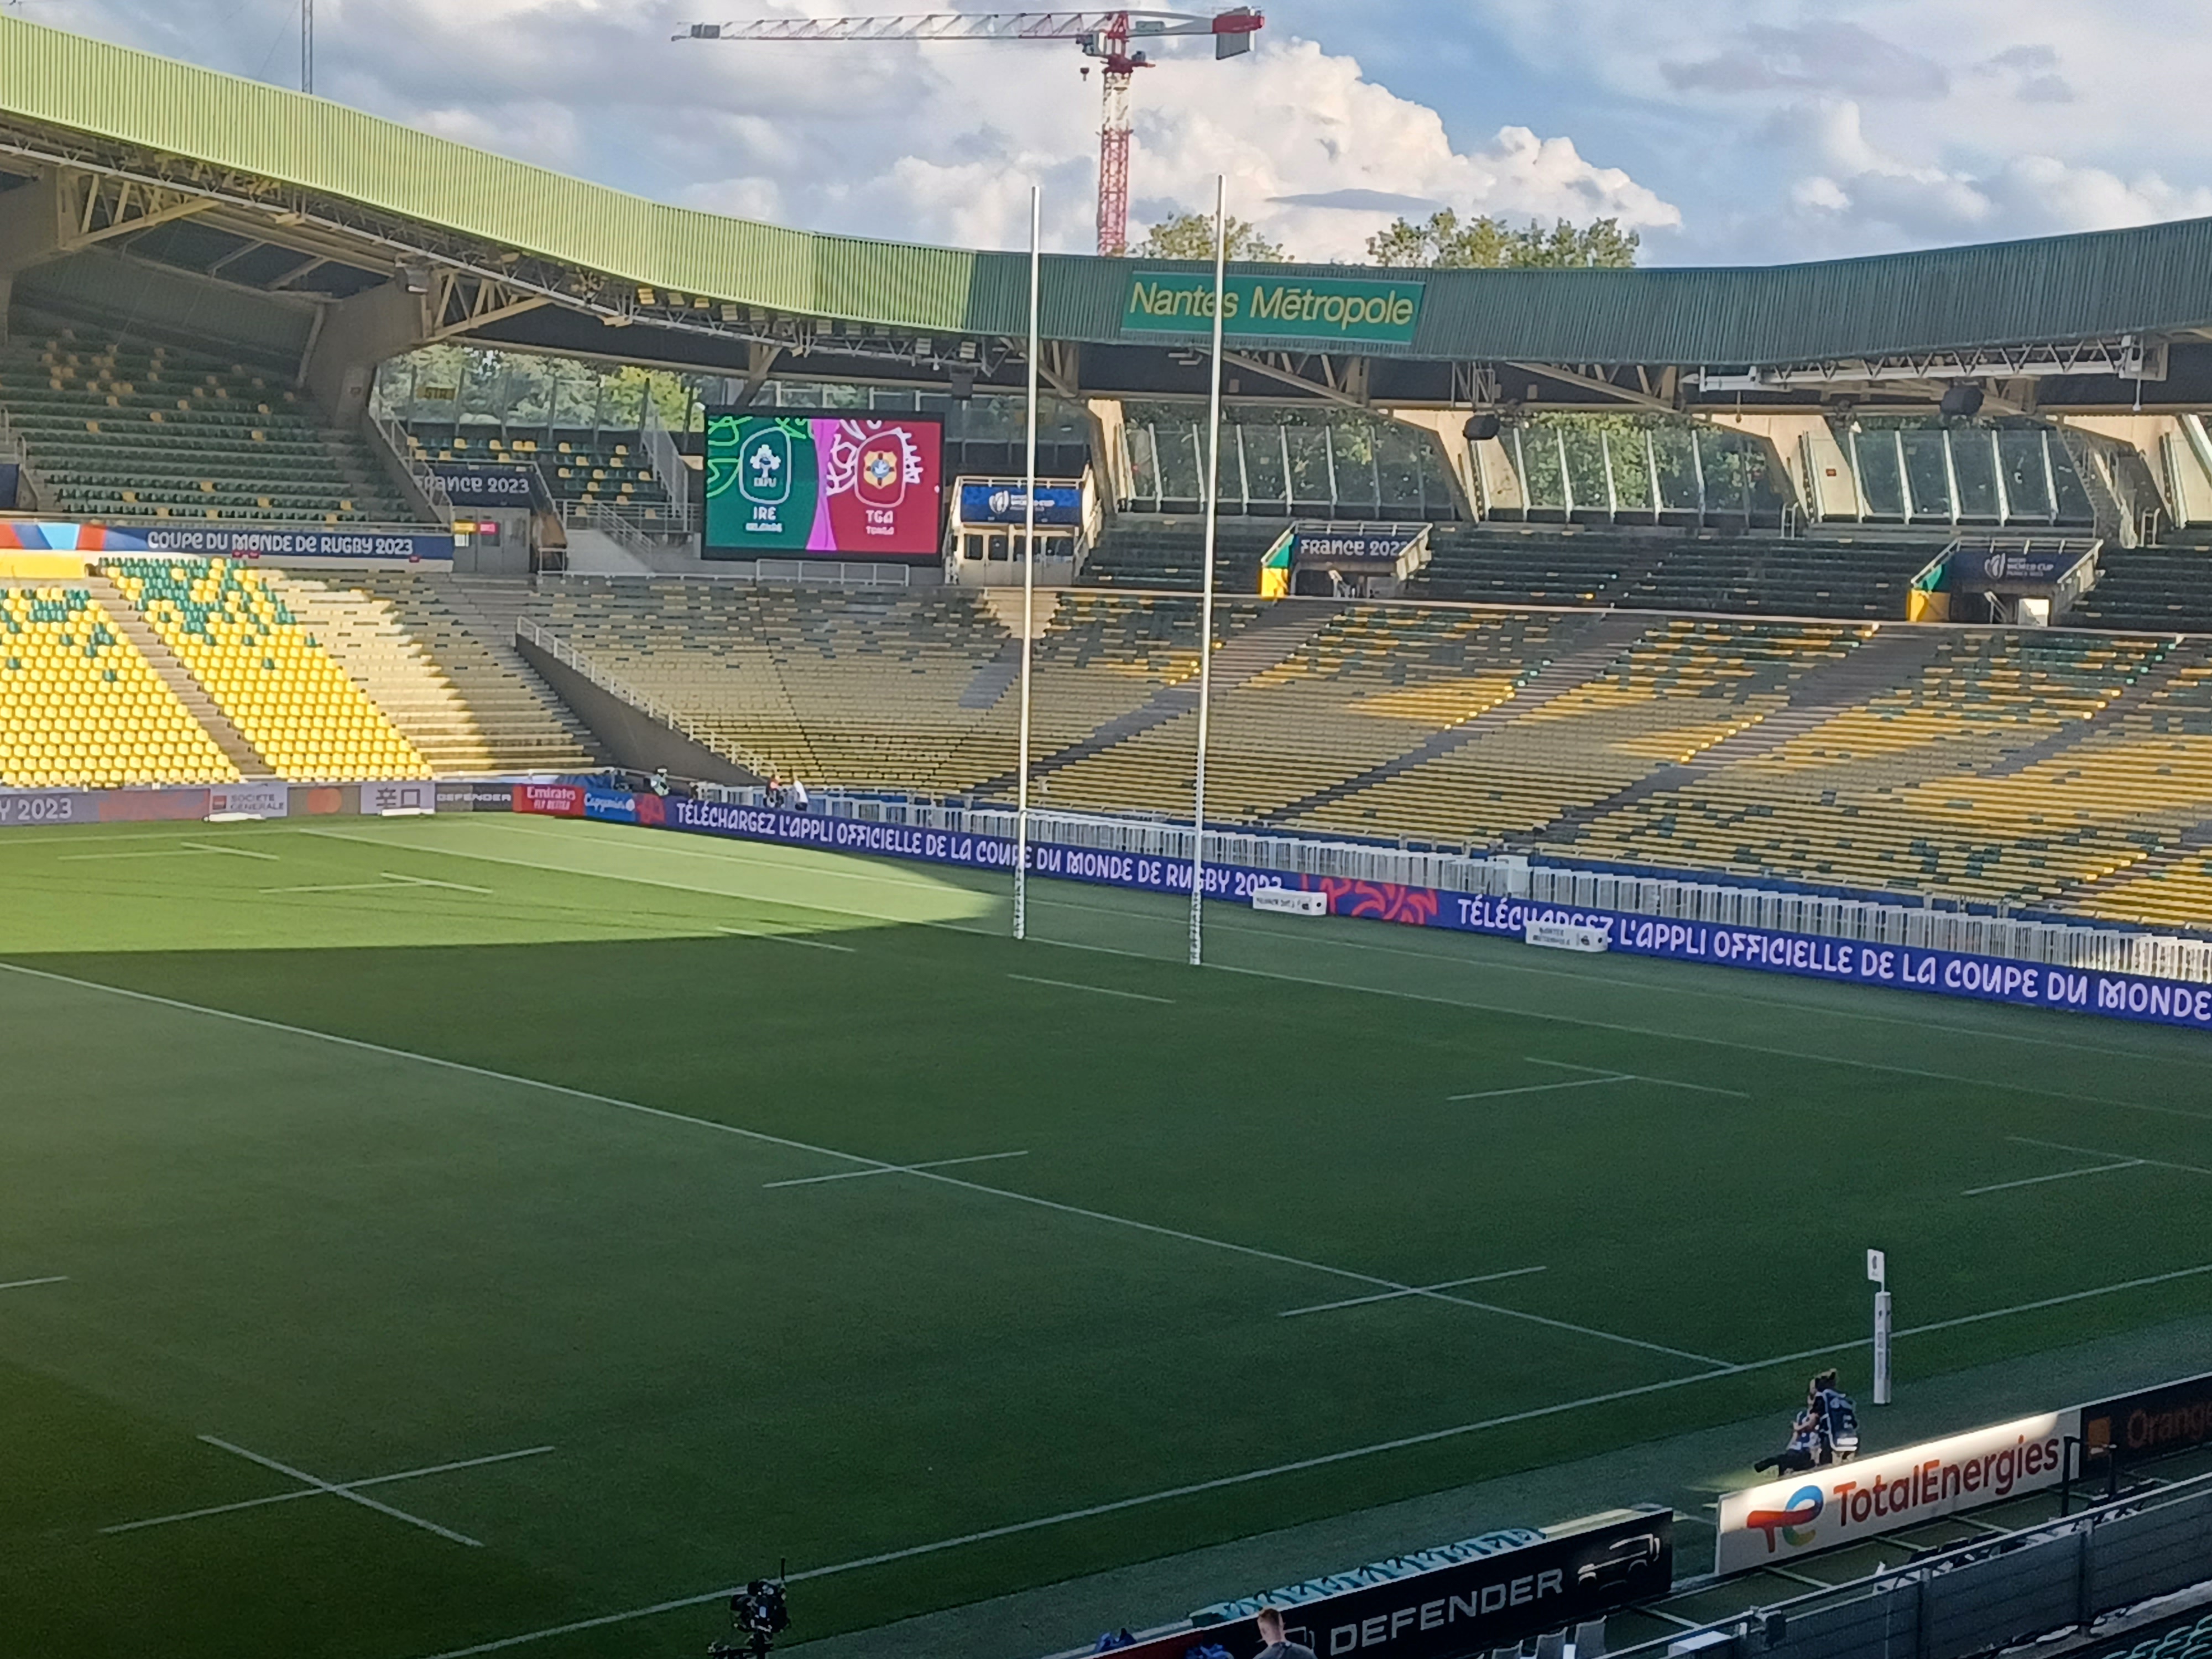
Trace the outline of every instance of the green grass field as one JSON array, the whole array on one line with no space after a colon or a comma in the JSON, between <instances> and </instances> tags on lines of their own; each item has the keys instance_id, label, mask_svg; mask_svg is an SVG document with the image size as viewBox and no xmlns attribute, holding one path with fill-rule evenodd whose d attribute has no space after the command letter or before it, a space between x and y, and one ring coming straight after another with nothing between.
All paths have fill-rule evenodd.
<instances>
[{"instance_id":1,"label":"green grass field","mask_svg":"<svg viewBox=\"0 0 2212 1659\"><path fill-rule=\"evenodd\" d=\"M1162 899L1040 883L1030 945L1007 940L1003 883L908 866L595 826L494 817L9 832L0 865L0 1649L26 1655L694 1655L724 1626L713 1594L789 1556L799 1639L1787 1406L1821 1353L1865 1379L1863 1247L1889 1251L1903 1380L2212 1310L2212 1047L2188 1033L1348 922L1212 911L1207 971L1181 965L1185 908Z\"/></svg>"}]
</instances>

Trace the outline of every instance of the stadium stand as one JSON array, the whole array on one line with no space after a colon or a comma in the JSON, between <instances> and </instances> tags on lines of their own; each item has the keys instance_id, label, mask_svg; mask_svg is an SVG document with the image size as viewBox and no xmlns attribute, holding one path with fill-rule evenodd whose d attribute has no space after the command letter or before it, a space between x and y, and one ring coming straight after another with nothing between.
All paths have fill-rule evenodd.
<instances>
[{"instance_id":1,"label":"stadium stand","mask_svg":"<svg viewBox=\"0 0 2212 1659\"><path fill-rule=\"evenodd\" d=\"M113 787L129 785L237 781L240 772L86 586L58 584L0 588L0 781L18 788Z\"/></svg>"},{"instance_id":2,"label":"stadium stand","mask_svg":"<svg viewBox=\"0 0 2212 1659\"><path fill-rule=\"evenodd\" d=\"M2127 1645L2105 1650L2097 1659L2212 1659L2212 1613L2185 1620L2155 1633L2138 1638Z\"/></svg>"},{"instance_id":3,"label":"stadium stand","mask_svg":"<svg viewBox=\"0 0 2212 1659\"><path fill-rule=\"evenodd\" d=\"M1195 592L1202 587L1204 520L1197 515L1124 514L1119 515L1101 536L1085 560L1080 578L1085 586ZM1258 592L1258 561L1289 526L1287 520L1224 518L1218 521L1217 535L1216 592L1250 593Z\"/></svg>"},{"instance_id":4,"label":"stadium stand","mask_svg":"<svg viewBox=\"0 0 2212 1659\"><path fill-rule=\"evenodd\" d=\"M203 353L120 340L18 314L0 357L0 404L59 509L71 514L113 520L210 520L228 523L405 524L415 517L362 439L322 425L314 408L278 375Z\"/></svg>"},{"instance_id":5,"label":"stadium stand","mask_svg":"<svg viewBox=\"0 0 2212 1659\"><path fill-rule=\"evenodd\" d=\"M420 778L432 775L428 761L305 629L260 575L221 560L188 562L138 558L111 561L104 572L279 776L290 780Z\"/></svg>"},{"instance_id":6,"label":"stadium stand","mask_svg":"<svg viewBox=\"0 0 2212 1659\"><path fill-rule=\"evenodd\" d=\"M531 465L537 469L558 508L572 504L616 507L649 524L672 517L668 492L647 459L640 433L598 431L589 428L546 428L540 432L518 433L500 426L420 426L409 428L409 449L423 461Z\"/></svg>"},{"instance_id":7,"label":"stadium stand","mask_svg":"<svg viewBox=\"0 0 2212 1659\"><path fill-rule=\"evenodd\" d=\"M599 747L588 731L514 650L514 618L483 618L470 589L452 577L366 570L345 574L294 573L265 578L273 594L290 610L441 776L581 771L602 763Z\"/></svg>"},{"instance_id":8,"label":"stadium stand","mask_svg":"<svg viewBox=\"0 0 2212 1659\"><path fill-rule=\"evenodd\" d=\"M2192 548L2142 547L2124 549L2107 546L2100 557L2100 581L2065 615L2064 623L2075 628L2158 631L2212 629L2212 553Z\"/></svg>"}]
</instances>

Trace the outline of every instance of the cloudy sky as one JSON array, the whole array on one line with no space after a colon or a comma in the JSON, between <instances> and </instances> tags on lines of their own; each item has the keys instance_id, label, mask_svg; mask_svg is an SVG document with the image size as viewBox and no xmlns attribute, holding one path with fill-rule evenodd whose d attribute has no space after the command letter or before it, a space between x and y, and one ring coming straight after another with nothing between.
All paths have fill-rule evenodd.
<instances>
[{"instance_id":1,"label":"cloudy sky","mask_svg":"<svg viewBox=\"0 0 2212 1659\"><path fill-rule=\"evenodd\" d=\"M1217 65L1202 41L1139 76L1133 197L1138 222L1210 204L1213 173L1228 174L1233 209L1306 258L1352 257L1393 216L1441 205L1523 218L1616 216L1640 231L1653 264L1761 263L2212 215L2212 14L2189 0L1261 0L1269 23L1253 57ZM993 246L1024 241L1028 184L1046 185L1049 242L1078 250L1091 241L1098 94L1073 45L774 46L672 44L681 22L839 10L845 0L318 0L318 91L396 119L659 198L810 228ZM20 15L284 84L297 84L298 0L3 0Z\"/></svg>"}]
</instances>

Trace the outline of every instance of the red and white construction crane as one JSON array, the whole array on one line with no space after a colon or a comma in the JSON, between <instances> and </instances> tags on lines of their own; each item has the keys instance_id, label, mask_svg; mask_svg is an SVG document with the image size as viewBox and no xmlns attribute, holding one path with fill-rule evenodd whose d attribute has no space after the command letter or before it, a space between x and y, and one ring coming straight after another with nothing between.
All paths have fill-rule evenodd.
<instances>
[{"instance_id":1,"label":"red and white construction crane","mask_svg":"<svg viewBox=\"0 0 2212 1659\"><path fill-rule=\"evenodd\" d=\"M1101 64L1103 97L1097 214L1097 252L1114 257L1127 252L1128 223L1130 123L1128 95L1132 76L1152 62L1135 44L1152 40L1211 35L1218 59L1249 52L1265 17L1253 8L1239 7L1209 16L1123 10L1054 12L973 13L777 19L690 26L674 39L752 42L1006 41L1075 40L1083 52Z\"/></svg>"}]
</instances>

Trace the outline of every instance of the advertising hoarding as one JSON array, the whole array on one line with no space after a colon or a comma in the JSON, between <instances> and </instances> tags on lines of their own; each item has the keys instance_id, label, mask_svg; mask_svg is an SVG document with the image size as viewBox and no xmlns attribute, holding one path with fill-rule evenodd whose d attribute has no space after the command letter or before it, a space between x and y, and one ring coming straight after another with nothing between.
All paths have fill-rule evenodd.
<instances>
[{"instance_id":1,"label":"advertising hoarding","mask_svg":"<svg viewBox=\"0 0 2212 1659\"><path fill-rule=\"evenodd\" d=\"M69 552L169 553L252 560L339 562L343 563L451 562L453 552L453 534L401 529L322 529L305 527L122 525L64 520L18 520L0 526L0 549Z\"/></svg>"},{"instance_id":2,"label":"advertising hoarding","mask_svg":"<svg viewBox=\"0 0 2212 1659\"><path fill-rule=\"evenodd\" d=\"M2082 1407L2080 1413L2084 1462L2116 1454L2123 1466L2201 1446L2212 1440L2212 1372Z\"/></svg>"},{"instance_id":3,"label":"advertising hoarding","mask_svg":"<svg viewBox=\"0 0 2212 1659\"><path fill-rule=\"evenodd\" d=\"M1419 281L1340 279L1275 274L1230 274L1224 283L1223 330L1225 339L1325 340L1343 343L1411 344L1420 316L1425 286ZM1211 270L1138 270L1131 273L1120 321L1123 335L1171 335L1199 338L1211 337L1215 282Z\"/></svg>"},{"instance_id":4,"label":"advertising hoarding","mask_svg":"<svg viewBox=\"0 0 2212 1659\"><path fill-rule=\"evenodd\" d=\"M1021 526L1027 522L1027 490L1019 483L963 481L958 487L957 505L959 521L964 525ZM1079 527L1082 521L1083 497L1080 484L1040 483L1036 491L1036 524L1041 527Z\"/></svg>"},{"instance_id":5,"label":"advertising hoarding","mask_svg":"<svg viewBox=\"0 0 2212 1659\"><path fill-rule=\"evenodd\" d=\"M713 410L706 417L703 557L725 560L806 555L846 559L934 558L941 553L943 526L942 429L936 419L919 416L780 417Z\"/></svg>"},{"instance_id":6,"label":"advertising hoarding","mask_svg":"<svg viewBox=\"0 0 2212 1659\"><path fill-rule=\"evenodd\" d=\"M526 465L441 461L430 463L430 470L454 506L459 507L530 509L548 494L535 468Z\"/></svg>"},{"instance_id":7,"label":"advertising hoarding","mask_svg":"<svg viewBox=\"0 0 2212 1659\"><path fill-rule=\"evenodd\" d=\"M2072 1410L2027 1417L1877 1455L1832 1465L1723 1497L1719 1508L1714 1571L1725 1575L1840 1547L2027 1492L2057 1486L2065 1476L2065 1440L2078 1435L2082 1413Z\"/></svg>"},{"instance_id":8,"label":"advertising hoarding","mask_svg":"<svg viewBox=\"0 0 2212 1659\"><path fill-rule=\"evenodd\" d=\"M1594 1619L1670 1589L1673 1577L1673 1513L1661 1510L1281 1608L1288 1633L1326 1659L1356 1654L1389 1659L1453 1659ZM1255 1619L1247 1617L1170 1633L1115 1651L1127 1659L1183 1659L1194 1648L1218 1645L1237 1659L1251 1659L1262 1650Z\"/></svg>"},{"instance_id":9,"label":"advertising hoarding","mask_svg":"<svg viewBox=\"0 0 2212 1659\"><path fill-rule=\"evenodd\" d=\"M438 804L438 787L433 781L428 779L366 782L358 785L359 811L363 815L435 813Z\"/></svg>"}]
</instances>

